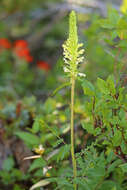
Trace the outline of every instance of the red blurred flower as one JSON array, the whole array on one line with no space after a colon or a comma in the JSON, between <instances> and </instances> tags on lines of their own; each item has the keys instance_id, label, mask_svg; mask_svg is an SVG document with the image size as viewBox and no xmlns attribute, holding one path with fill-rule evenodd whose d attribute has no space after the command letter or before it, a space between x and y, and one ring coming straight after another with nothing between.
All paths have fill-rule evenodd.
<instances>
[{"instance_id":1,"label":"red blurred flower","mask_svg":"<svg viewBox=\"0 0 127 190\"><path fill-rule=\"evenodd\" d=\"M11 43L7 40L9 39L4 38L0 38L0 48L6 48L7 49L11 48Z\"/></svg>"},{"instance_id":2,"label":"red blurred flower","mask_svg":"<svg viewBox=\"0 0 127 190\"><path fill-rule=\"evenodd\" d=\"M33 58L30 54L30 52L28 47L28 43L24 40L17 40L16 42L15 40L14 47L14 51L16 54L16 55L22 59L24 59L28 62L32 62L33 60Z\"/></svg>"},{"instance_id":3,"label":"red blurred flower","mask_svg":"<svg viewBox=\"0 0 127 190\"><path fill-rule=\"evenodd\" d=\"M20 57L24 57L28 55L29 55L29 50L27 49L15 49L15 51L16 55Z\"/></svg>"},{"instance_id":4,"label":"red blurred flower","mask_svg":"<svg viewBox=\"0 0 127 190\"><path fill-rule=\"evenodd\" d=\"M38 68L42 69L43 70L48 71L52 68L51 67L46 61L38 61L37 64Z\"/></svg>"},{"instance_id":5,"label":"red blurred flower","mask_svg":"<svg viewBox=\"0 0 127 190\"><path fill-rule=\"evenodd\" d=\"M28 43L24 40L16 40L14 44L14 47L17 48L24 48L28 47Z\"/></svg>"},{"instance_id":6,"label":"red blurred flower","mask_svg":"<svg viewBox=\"0 0 127 190\"><path fill-rule=\"evenodd\" d=\"M25 55L27 56L25 57L27 62L32 62L33 60L33 56L29 55Z\"/></svg>"}]
</instances>

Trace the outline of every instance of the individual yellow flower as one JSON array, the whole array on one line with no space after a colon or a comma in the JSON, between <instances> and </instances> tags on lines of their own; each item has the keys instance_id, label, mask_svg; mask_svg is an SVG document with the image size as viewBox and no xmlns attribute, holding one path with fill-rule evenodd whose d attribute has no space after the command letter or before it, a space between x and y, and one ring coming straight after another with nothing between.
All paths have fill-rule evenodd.
<instances>
[{"instance_id":1,"label":"individual yellow flower","mask_svg":"<svg viewBox=\"0 0 127 190\"><path fill-rule=\"evenodd\" d=\"M49 172L47 171L53 168L51 167L53 166L47 166L43 168L43 175L47 176L45 177L50 177L51 176Z\"/></svg>"},{"instance_id":2,"label":"individual yellow flower","mask_svg":"<svg viewBox=\"0 0 127 190\"><path fill-rule=\"evenodd\" d=\"M34 152L40 155L42 155L43 154L45 150L42 145L38 145L40 146L38 148L34 148Z\"/></svg>"},{"instance_id":3,"label":"individual yellow flower","mask_svg":"<svg viewBox=\"0 0 127 190\"><path fill-rule=\"evenodd\" d=\"M47 172L46 175L46 177L50 177L51 176L49 172Z\"/></svg>"},{"instance_id":4,"label":"individual yellow flower","mask_svg":"<svg viewBox=\"0 0 127 190\"><path fill-rule=\"evenodd\" d=\"M120 9L122 13L127 13L127 0L123 0L122 5L121 3Z\"/></svg>"}]
</instances>

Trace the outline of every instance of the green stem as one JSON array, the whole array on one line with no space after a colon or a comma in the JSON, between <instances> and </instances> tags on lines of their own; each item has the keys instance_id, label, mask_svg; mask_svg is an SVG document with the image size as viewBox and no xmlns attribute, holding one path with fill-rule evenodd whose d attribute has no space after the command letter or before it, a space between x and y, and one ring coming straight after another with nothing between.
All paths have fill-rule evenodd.
<instances>
[{"instance_id":1,"label":"green stem","mask_svg":"<svg viewBox=\"0 0 127 190\"><path fill-rule=\"evenodd\" d=\"M76 77L72 76L71 81L71 153L72 159L73 169L73 173L74 179L75 179L77 175L77 171L76 162L74 150L74 97L75 83L75 78ZM77 188L77 186L74 182L74 190L78 189Z\"/></svg>"}]
</instances>

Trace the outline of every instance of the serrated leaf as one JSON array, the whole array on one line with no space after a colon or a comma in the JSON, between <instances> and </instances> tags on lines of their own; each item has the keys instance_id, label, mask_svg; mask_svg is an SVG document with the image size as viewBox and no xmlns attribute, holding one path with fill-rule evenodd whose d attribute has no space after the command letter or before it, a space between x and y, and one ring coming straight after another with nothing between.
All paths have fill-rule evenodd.
<instances>
[{"instance_id":1,"label":"serrated leaf","mask_svg":"<svg viewBox=\"0 0 127 190\"><path fill-rule=\"evenodd\" d=\"M59 151L57 157L57 162L60 160L62 160L70 154L70 145L66 145L68 144L64 145L59 149Z\"/></svg>"},{"instance_id":2,"label":"serrated leaf","mask_svg":"<svg viewBox=\"0 0 127 190\"><path fill-rule=\"evenodd\" d=\"M123 164L122 163L119 167L121 168L124 173L127 173L127 163Z\"/></svg>"},{"instance_id":3,"label":"serrated leaf","mask_svg":"<svg viewBox=\"0 0 127 190\"><path fill-rule=\"evenodd\" d=\"M107 173L111 173L116 167L119 167L117 166L123 162L119 159L120 160L116 160L109 166L107 171L109 172Z\"/></svg>"},{"instance_id":4,"label":"serrated leaf","mask_svg":"<svg viewBox=\"0 0 127 190\"><path fill-rule=\"evenodd\" d=\"M90 123L82 122L82 127L87 130L88 133L93 134L94 134L94 126Z\"/></svg>"}]
</instances>

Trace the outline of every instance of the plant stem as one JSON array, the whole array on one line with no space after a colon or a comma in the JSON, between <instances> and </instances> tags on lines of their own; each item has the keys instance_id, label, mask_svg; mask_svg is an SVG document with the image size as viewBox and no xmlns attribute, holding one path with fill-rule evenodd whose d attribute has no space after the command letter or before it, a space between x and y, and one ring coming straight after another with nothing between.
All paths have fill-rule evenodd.
<instances>
[{"instance_id":1,"label":"plant stem","mask_svg":"<svg viewBox=\"0 0 127 190\"><path fill-rule=\"evenodd\" d=\"M76 162L74 150L74 97L75 83L75 78L73 75L71 78L71 153L72 159L73 169L73 173L74 179L76 178L77 174ZM77 188L77 186L74 182L74 190L78 189Z\"/></svg>"}]
</instances>

